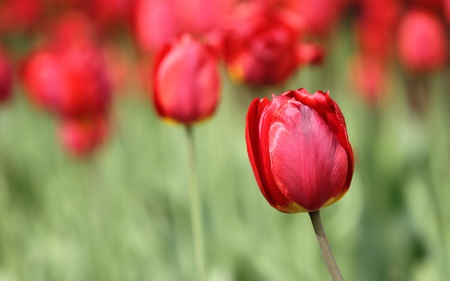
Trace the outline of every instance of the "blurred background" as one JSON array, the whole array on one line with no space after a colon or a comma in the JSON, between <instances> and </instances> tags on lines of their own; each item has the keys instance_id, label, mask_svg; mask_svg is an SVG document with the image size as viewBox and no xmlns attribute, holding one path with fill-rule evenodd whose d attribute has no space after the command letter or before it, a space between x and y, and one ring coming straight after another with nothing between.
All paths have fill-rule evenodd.
<instances>
[{"instance_id":1,"label":"blurred background","mask_svg":"<svg viewBox=\"0 0 450 281\"><path fill-rule=\"evenodd\" d=\"M282 280L330 280L307 214L287 215L272 209L259 191L248 160L244 133L247 108L253 98L269 97L290 89L325 90L338 103L346 119L349 137L355 153L355 172L350 190L341 201L321 211L323 223L336 259L346 280L450 280L450 187L449 74L448 53L450 0L311 0L249 1L227 0L214 1L142 0L0 0L0 280L110 280L196 280L189 213L189 174L188 143L183 125L163 122L151 103L154 58L167 43L181 34L190 33L215 50L220 58L218 67L221 74L220 99L215 115L193 126L203 223L207 278L213 281Z\"/></svg>"}]
</instances>

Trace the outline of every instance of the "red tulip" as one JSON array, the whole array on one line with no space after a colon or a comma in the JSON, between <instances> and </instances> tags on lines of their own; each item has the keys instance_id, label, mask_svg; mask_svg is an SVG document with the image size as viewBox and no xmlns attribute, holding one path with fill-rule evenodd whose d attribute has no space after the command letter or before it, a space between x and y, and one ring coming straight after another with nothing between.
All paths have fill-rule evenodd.
<instances>
[{"instance_id":1,"label":"red tulip","mask_svg":"<svg viewBox=\"0 0 450 281\"><path fill-rule=\"evenodd\" d=\"M47 33L49 36L49 42L57 48L63 48L74 43L78 44L94 42L97 40L97 34L94 26L92 21L88 18L86 14L76 11L71 10L63 14L58 17L53 21L49 25Z\"/></svg>"},{"instance_id":2,"label":"red tulip","mask_svg":"<svg viewBox=\"0 0 450 281\"><path fill-rule=\"evenodd\" d=\"M145 52L152 53L160 48L170 41L173 38L181 33L181 30L179 20L170 2L165 0L137 0L134 17L134 33L138 46Z\"/></svg>"},{"instance_id":3,"label":"red tulip","mask_svg":"<svg viewBox=\"0 0 450 281\"><path fill-rule=\"evenodd\" d=\"M268 84L277 84L285 82L288 78L300 65L305 63L304 57L299 57L299 49L302 32L302 26L298 16L291 11L267 4L267 2L247 2L240 5L235 14L224 26L223 45L225 60L231 75L239 81L255 85Z\"/></svg>"},{"instance_id":4,"label":"red tulip","mask_svg":"<svg viewBox=\"0 0 450 281\"><path fill-rule=\"evenodd\" d=\"M219 26L225 15L229 13L238 1L236 0L217 0L213 1L207 0L192 0L188 1L182 0L172 0L174 9L177 13L183 31L199 35L210 31Z\"/></svg>"},{"instance_id":5,"label":"red tulip","mask_svg":"<svg viewBox=\"0 0 450 281\"><path fill-rule=\"evenodd\" d=\"M350 73L349 73L351 81L360 94L364 101L371 105L376 105L382 101L386 92L385 90L387 86L386 63L377 56L372 56L362 53L354 56L350 62Z\"/></svg>"},{"instance_id":6,"label":"red tulip","mask_svg":"<svg viewBox=\"0 0 450 281\"><path fill-rule=\"evenodd\" d=\"M280 211L288 213L316 211L337 201L347 192L352 178L354 166L353 152L347 136L345 120L337 104L326 93L319 91L312 95L303 89L288 91L278 96L274 96L272 101L266 98L253 100L247 113L246 134L247 149L252 168L261 191L266 199L272 206Z\"/></svg>"},{"instance_id":7,"label":"red tulip","mask_svg":"<svg viewBox=\"0 0 450 281\"><path fill-rule=\"evenodd\" d=\"M153 98L156 109L159 115L163 118L170 119L185 124L190 124L208 117L215 111L220 95L220 80L218 67L218 63L215 51L207 45L195 39L189 35L185 34L164 48L156 59L153 77Z\"/></svg>"},{"instance_id":8,"label":"red tulip","mask_svg":"<svg viewBox=\"0 0 450 281\"><path fill-rule=\"evenodd\" d=\"M93 119L63 119L59 133L60 140L67 151L74 156L81 157L91 155L104 141L108 131L108 124L104 117L101 116Z\"/></svg>"},{"instance_id":9,"label":"red tulip","mask_svg":"<svg viewBox=\"0 0 450 281\"><path fill-rule=\"evenodd\" d=\"M398 24L399 17L401 16L402 10L402 4L400 0L365 0L359 2L360 13L355 24L356 37L359 47L360 52L365 56L375 57L384 63L388 61L392 54L392 44L395 37L395 28Z\"/></svg>"},{"instance_id":10,"label":"red tulip","mask_svg":"<svg viewBox=\"0 0 450 281\"><path fill-rule=\"evenodd\" d=\"M450 24L450 0L444 0L443 5L443 9L445 18L447 22L447 24Z\"/></svg>"},{"instance_id":11,"label":"red tulip","mask_svg":"<svg viewBox=\"0 0 450 281\"><path fill-rule=\"evenodd\" d=\"M135 0L95 0L93 1L88 1L85 3L87 12L98 27L104 31L111 31L119 29L118 27L130 19L134 5L135 5Z\"/></svg>"},{"instance_id":12,"label":"red tulip","mask_svg":"<svg viewBox=\"0 0 450 281\"><path fill-rule=\"evenodd\" d=\"M136 0L135 10L133 22L136 42L142 51L152 54L171 40L183 33L189 33L198 36L207 36L207 34L217 28L226 14L233 8L238 0L217 0L213 1L205 0L194 0L190 1L178 0Z\"/></svg>"},{"instance_id":13,"label":"red tulip","mask_svg":"<svg viewBox=\"0 0 450 281\"><path fill-rule=\"evenodd\" d=\"M0 103L4 102L10 98L12 94L13 78L13 73L12 66L6 54L0 49Z\"/></svg>"},{"instance_id":14,"label":"red tulip","mask_svg":"<svg viewBox=\"0 0 450 281\"><path fill-rule=\"evenodd\" d=\"M39 50L31 54L26 60L21 73L21 77L23 81L29 97L34 104L44 109L51 111L55 111L55 97L62 94L65 95L66 89L63 73L61 71L58 59L54 54L46 50Z\"/></svg>"},{"instance_id":15,"label":"red tulip","mask_svg":"<svg viewBox=\"0 0 450 281\"><path fill-rule=\"evenodd\" d=\"M295 11L300 15L305 26L306 32L310 35L317 37L323 37L330 33L332 29L337 27L339 23L338 22L346 5L346 1L340 0L275 0L275 1Z\"/></svg>"},{"instance_id":16,"label":"red tulip","mask_svg":"<svg viewBox=\"0 0 450 281\"><path fill-rule=\"evenodd\" d=\"M79 44L70 44L53 48L45 48L35 52L26 60L22 74L27 89L31 99L39 105L56 113L64 117L78 117L94 116L103 114L108 110L112 97L111 82L108 75L102 52L92 44L85 42L82 45L79 41Z\"/></svg>"},{"instance_id":17,"label":"red tulip","mask_svg":"<svg viewBox=\"0 0 450 281\"><path fill-rule=\"evenodd\" d=\"M64 82L66 87L66 91L56 96L55 101L56 110L63 116L77 117L84 116L94 116L103 114L108 110L112 96L111 82L107 72L103 54L99 49L91 45L73 45L63 50L59 55L61 70L64 76Z\"/></svg>"},{"instance_id":18,"label":"red tulip","mask_svg":"<svg viewBox=\"0 0 450 281\"><path fill-rule=\"evenodd\" d=\"M410 10L404 17L399 27L398 34L398 50L400 59L406 68L412 71L419 72L424 72L437 70L441 68L446 64L448 48L445 26L439 18L433 14L422 10Z\"/></svg>"},{"instance_id":19,"label":"red tulip","mask_svg":"<svg viewBox=\"0 0 450 281\"><path fill-rule=\"evenodd\" d=\"M30 0L8 0L6 1L0 1L0 33L8 33L28 31L35 29L41 18L43 13L43 5L42 1Z\"/></svg>"}]
</instances>

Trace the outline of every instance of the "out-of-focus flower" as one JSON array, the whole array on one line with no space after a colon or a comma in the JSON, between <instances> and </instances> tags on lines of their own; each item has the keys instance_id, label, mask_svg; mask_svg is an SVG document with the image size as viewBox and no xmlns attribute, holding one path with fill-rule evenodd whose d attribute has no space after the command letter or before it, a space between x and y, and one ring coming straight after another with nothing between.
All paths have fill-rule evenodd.
<instances>
[{"instance_id":1,"label":"out-of-focus flower","mask_svg":"<svg viewBox=\"0 0 450 281\"><path fill-rule=\"evenodd\" d=\"M124 88L129 84L137 81L133 81L135 73L133 73L135 66L132 65L131 59L127 56L126 52L116 45L110 43L110 45L102 47L105 59L106 67L108 71L108 77L110 77L111 84L115 92L120 93L125 93Z\"/></svg>"},{"instance_id":2,"label":"out-of-focus flower","mask_svg":"<svg viewBox=\"0 0 450 281\"><path fill-rule=\"evenodd\" d=\"M145 52L152 53L159 49L171 39L181 33L179 21L170 1L164 0L137 0L137 4L136 4L133 23L135 40L139 48Z\"/></svg>"},{"instance_id":3,"label":"out-of-focus flower","mask_svg":"<svg viewBox=\"0 0 450 281\"><path fill-rule=\"evenodd\" d=\"M302 44L298 45L297 50L297 57L299 64L300 65L304 65L309 64L314 65L318 65L322 64L323 61L325 56L325 51L319 46L315 44L307 43Z\"/></svg>"},{"instance_id":4,"label":"out-of-focus flower","mask_svg":"<svg viewBox=\"0 0 450 281\"><path fill-rule=\"evenodd\" d=\"M21 78L25 86L27 95L33 103L39 107L49 111L55 111L55 97L59 95L65 95L66 87L64 78L58 59L51 51L41 49L35 51L27 57L23 65L21 73Z\"/></svg>"},{"instance_id":5,"label":"out-of-focus flower","mask_svg":"<svg viewBox=\"0 0 450 281\"><path fill-rule=\"evenodd\" d=\"M414 72L427 72L437 70L443 67L446 63L447 58L448 46L445 27L438 17L433 14L423 10L414 9L408 12L401 21L398 32L398 40L397 45L400 60L407 69Z\"/></svg>"},{"instance_id":6,"label":"out-of-focus flower","mask_svg":"<svg viewBox=\"0 0 450 281\"><path fill-rule=\"evenodd\" d=\"M86 6L87 12L93 20L98 28L103 31L112 31L123 25L131 20L133 10L136 0L96 0L92 1L87 1Z\"/></svg>"},{"instance_id":7,"label":"out-of-focus flower","mask_svg":"<svg viewBox=\"0 0 450 281\"><path fill-rule=\"evenodd\" d=\"M214 1L206 0L194 0L190 1L180 0L172 0L173 4L178 16L182 31L198 35L204 34L218 27L225 15L229 14L238 2L238 0L218 0Z\"/></svg>"},{"instance_id":8,"label":"out-of-focus flower","mask_svg":"<svg viewBox=\"0 0 450 281\"><path fill-rule=\"evenodd\" d=\"M188 34L185 34L172 42L161 51L155 61L153 77L153 98L156 109L159 115L163 118L172 120L188 125L206 118L213 114L217 106L220 96L220 81L217 56L214 50L207 45L197 40Z\"/></svg>"},{"instance_id":9,"label":"out-of-focus flower","mask_svg":"<svg viewBox=\"0 0 450 281\"><path fill-rule=\"evenodd\" d=\"M301 44L299 41L301 38L303 28L302 24L297 15L291 11L270 5L265 2L257 1L259 2L249 2L241 4L227 23L225 23L223 30L223 50L226 63L230 73L236 80L255 85L272 84L277 84L285 82L290 75L297 69L299 65L305 63L305 57L300 57L305 53L299 52Z\"/></svg>"},{"instance_id":10,"label":"out-of-focus flower","mask_svg":"<svg viewBox=\"0 0 450 281\"><path fill-rule=\"evenodd\" d=\"M450 24L450 0L444 0L443 3L443 9L445 18L447 22L447 24Z\"/></svg>"},{"instance_id":11,"label":"out-of-focus flower","mask_svg":"<svg viewBox=\"0 0 450 281\"><path fill-rule=\"evenodd\" d=\"M8 100L9 100L12 95L13 79L13 72L12 65L6 53L0 48L0 103L2 103Z\"/></svg>"},{"instance_id":12,"label":"out-of-focus flower","mask_svg":"<svg viewBox=\"0 0 450 281\"><path fill-rule=\"evenodd\" d=\"M70 117L75 118L101 115L107 113L112 97L112 87L110 78L106 69L106 65L104 59L104 54L99 48L92 44L71 44L63 46L65 48L43 48L31 54L25 61L21 74L28 93L32 101L38 105L65 118Z\"/></svg>"},{"instance_id":13,"label":"out-of-focus flower","mask_svg":"<svg viewBox=\"0 0 450 281\"><path fill-rule=\"evenodd\" d=\"M415 7L428 10L434 12L441 12L443 7L443 2L447 1L445 0L407 0L409 1L405 1L407 5L407 7Z\"/></svg>"},{"instance_id":14,"label":"out-of-focus flower","mask_svg":"<svg viewBox=\"0 0 450 281\"><path fill-rule=\"evenodd\" d=\"M26 32L35 29L41 18L43 10L43 5L42 1L32 0L7 0L0 2L0 34L4 33L17 32Z\"/></svg>"},{"instance_id":15,"label":"out-of-focus flower","mask_svg":"<svg viewBox=\"0 0 450 281\"><path fill-rule=\"evenodd\" d=\"M87 15L80 12L74 11L70 11L61 15L52 21L50 21L49 26L46 31L47 35L49 36L48 40L49 44L51 44L53 48L64 48L68 45L79 44L84 44L94 42L97 40L97 34L92 22L87 16Z\"/></svg>"},{"instance_id":16,"label":"out-of-focus flower","mask_svg":"<svg viewBox=\"0 0 450 281\"><path fill-rule=\"evenodd\" d=\"M352 149L348 139L345 120L337 104L326 93L319 91L312 95L303 89L288 91L273 97L272 101L266 98L253 100L247 113L246 134L247 150L254 174L260 189L267 201L277 210L288 213L316 211L337 201L347 192L352 178L354 167L354 161Z\"/></svg>"},{"instance_id":17,"label":"out-of-focus flower","mask_svg":"<svg viewBox=\"0 0 450 281\"><path fill-rule=\"evenodd\" d=\"M386 85L386 68L385 63L376 57L372 57L367 54L357 54L350 62L350 71L351 81L360 93L364 101L371 105L376 105L380 103L385 93Z\"/></svg>"},{"instance_id":18,"label":"out-of-focus flower","mask_svg":"<svg viewBox=\"0 0 450 281\"><path fill-rule=\"evenodd\" d=\"M99 116L95 118L82 119L73 118L63 119L59 128L59 137L64 148L72 155L78 157L85 157L91 155L105 140L108 134L108 124L104 116Z\"/></svg>"},{"instance_id":19,"label":"out-of-focus flower","mask_svg":"<svg viewBox=\"0 0 450 281\"><path fill-rule=\"evenodd\" d=\"M385 89L387 79L386 75L389 63L393 60L393 52L395 33L402 10L403 5L402 0L357 0L353 3L357 6L358 14L355 23L355 35L358 46L357 52L350 63L351 71L349 72L350 76L350 80L363 96L364 100L371 105L375 105L380 101Z\"/></svg>"},{"instance_id":20,"label":"out-of-focus flower","mask_svg":"<svg viewBox=\"0 0 450 281\"><path fill-rule=\"evenodd\" d=\"M49 36L47 41L27 57L22 66L20 74L29 95L32 101L56 115L62 121L59 133L61 140L68 151L75 155L80 156L90 155L104 139L107 131L107 121L112 100L112 85L111 73L107 70L106 53L97 42L96 34L89 20L82 14L73 12L57 19L48 32Z\"/></svg>"},{"instance_id":21,"label":"out-of-focus flower","mask_svg":"<svg viewBox=\"0 0 450 281\"><path fill-rule=\"evenodd\" d=\"M168 42L183 33L189 33L201 37L207 37L207 33L211 32L218 27L225 15L229 13L238 0L219 0L215 1L203 0L183 1L185 0L137 0L134 15L133 24L135 39L138 46L142 51L151 54L157 51Z\"/></svg>"},{"instance_id":22,"label":"out-of-focus flower","mask_svg":"<svg viewBox=\"0 0 450 281\"><path fill-rule=\"evenodd\" d=\"M395 30L399 20L402 10L402 5L401 0L365 0L359 2L360 13L355 23L356 37L359 47L359 51L364 55L369 55L385 62L391 58L392 52L393 42L395 35Z\"/></svg>"},{"instance_id":23,"label":"out-of-focus flower","mask_svg":"<svg viewBox=\"0 0 450 281\"><path fill-rule=\"evenodd\" d=\"M102 52L97 48L91 45L74 45L63 50L58 56L63 77L66 88L65 92L58 94L55 98L55 105L56 109L61 115L73 117L88 116L94 116L103 114L108 110L112 96L111 81L107 74L106 67Z\"/></svg>"},{"instance_id":24,"label":"out-of-focus flower","mask_svg":"<svg viewBox=\"0 0 450 281\"><path fill-rule=\"evenodd\" d=\"M315 37L326 37L332 30L338 26L340 18L347 4L348 0L272 0L296 12L303 22L305 31L308 35Z\"/></svg>"}]
</instances>

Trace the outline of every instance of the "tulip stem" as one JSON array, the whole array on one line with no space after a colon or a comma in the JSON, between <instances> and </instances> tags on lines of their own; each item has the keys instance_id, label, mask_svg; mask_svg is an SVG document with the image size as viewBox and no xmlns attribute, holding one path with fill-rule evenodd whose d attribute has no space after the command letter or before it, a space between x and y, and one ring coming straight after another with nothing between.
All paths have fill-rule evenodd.
<instances>
[{"instance_id":1,"label":"tulip stem","mask_svg":"<svg viewBox=\"0 0 450 281\"><path fill-rule=\"evenodd\" d=\"M344 280L335 260L327 239L322 223L319 210L309 213L313 226L317 239L327 266L329 270L331 276L334 281L342 281Z\"/></svg>"},{"instance_id":2,"label":"tulip stem","mask_svg":"<svg viewBox=\"0 0 450 281\"><path fill-rule=\"evenodd\" d=\"M197 166L195 154L195 148L193 132L191 126L187 125L186 129L188 144L188 153L189 153L191 181L190 186L190 205L191 225L193 244L195 258L197 270L198 278L197 280L202 281L206 280L204 253L203 240L201 203L199 190L198 187L197 170Z\"/></svg>"}]
</instances>

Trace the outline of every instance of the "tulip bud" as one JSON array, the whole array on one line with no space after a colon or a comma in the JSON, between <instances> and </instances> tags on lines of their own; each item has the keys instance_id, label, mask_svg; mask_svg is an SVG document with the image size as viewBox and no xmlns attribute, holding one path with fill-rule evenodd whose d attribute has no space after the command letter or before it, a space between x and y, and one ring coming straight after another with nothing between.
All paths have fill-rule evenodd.
<instances>
[{"instance_id":1,"label":"tulip bud","mask_svg":"<svg viewBox=\"0 0 450 281\"><path fill-rule=\"evenodd\" d=\"M405 15L399 27L398 36L398 49L400 59L407 69L417 72L424 72L437 70L443 67L446 63L448 47L446 32L445 27L438 17L431 13L420 10L412 10Z\"/></svg>"},{"instance_id":2,"label":"tulip bud","mask_svg":"<svg viewBox=\"0 0 450 281\"><path fill-rule=\"evenodd\" d=\"M27 91L27 95L34 104L39 107L46 110L51 111L55 111L55 97L66 91L63 75L61 71L59 62L56 56L50 52L45 50L40 50L32 53L25 61L21 73L21 77Z\"/></svg>"},{"instance_id":3,"label":"tulip bud","mask_svg":"<svg viewBox=\"0 0 450 281\"><path fill-rule=\"evenodd\" d=\"M89 45L73 45L65 48L58 55L60 66L63 76L65 91L58 94L55 98L55 106L58 113L65 117L73 117L78 118L82 116L94 116L104 114L108 111L111 102L112 96L111 82L106 69L106 64L103 57L103 53L96 47Z\"/></svg>"},{"instance_id":4,"label":"tulip bud","mask_svg":"<svg viewBox=\"0 0 450 281\"><path fill-rule=\"evenodd\" d=\"M247 113L246 134L247 149L254 174L260 189L266 199L272 206L280 211L288 213L316 211L337 201L347 192L352 178L354 166L353 152L347 136L345 120L337 104L326 93L319 91L312 95L303 89L288 91L273 97L272 101L266 98L253 100Z\"/></svg>"},{"instance_id":5,"label":"tulip bud","mask_svg":"<svg viewBox=\"0 0 450 281\"><path fill-rule=\"evenodd\" d=\"M57 52L42 50L31 55L25 63L23 71L23 78L27 89L32 100L39 105L45 108L55 112L65 117L72 117L91 116L103 114L108 110L112 96L111 83L109 79L102 53L95 47L84 45L73 45L62 49Z\"/></svg>"},{"instance_id":6,"label":"tulip bud","mask_svg":"<svg viewBox=\"0 0 450 281\"><path fill-rule=\"evenodd\" d=\"M140 49L145 52L152 53L160 48L170 40L179 34L180 34L180 25L175 12L171 3L165 0L137 0L134 11L133 23L135 40Z\"/></svg>"},{"instance_id":7,"label":"tulip bud","mask_svg":"<svg viewBox=\"0 0 450 281\"><path fill-rule=\"evenodd\" d=\"M158 113L161 117L185 124L190 124L208 117L215 111L220 95L220 81L217 58L214 50L207 45L200 42L189 35L185 34L164 48L156 59L153 77L153 98L156 109Z\"/></svg>"},{"instance_id":8,"label":"tulip bud","mask_svg":"<svg viewBox=\"0 0 450 281\"><path fill-rule=\"evenodd\" d=\"M298 57L298 52L299 40L302 34L302 26L300 21L296 15L291 11L269 5L266 2L260 1L254 2L246 2L240 5L236 12L235 16L224 26L223 45L225 61L231 76L238 81L254 85L271 85L284 83L298 68L305 61L300 61Z\"/></svg>"},{"instance_id":9,"label":"tulip bud","mask_svg":"<svg viewBox=\"0 0 450 281\"><path fill-rule=\"evenodd\" d=\"M349 71L350 81L355 87L361 95L364 101L370 105L374 106L381 102L385 96L386 93L385 88L387 87L388 81L386 73L386 63L377 56L372 56L362 53L354 56L350 61L350 73Z\"/></svg>"},{"instance_id":10,"label":"tulip bud","mask_svg":"<svg viewBox=\"0 0 450 281\"><path fill-rule=\"evenodd\" d=\"M63 146L72 155L78 157L89 156L103 143L107 135L108 129L108 124L104 117L101 116L94 119L64 119L60 127L59 136Z\"/></svg>"}]
</instances>

